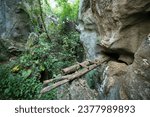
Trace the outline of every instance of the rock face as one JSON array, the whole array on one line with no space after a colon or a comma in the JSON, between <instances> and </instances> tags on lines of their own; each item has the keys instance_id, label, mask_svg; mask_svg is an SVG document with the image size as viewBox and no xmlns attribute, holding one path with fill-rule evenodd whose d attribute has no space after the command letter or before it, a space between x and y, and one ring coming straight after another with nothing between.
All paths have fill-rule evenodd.
<instances>
[{"instance_id":1,"label":"rock face","mask_svg":"<svg viewBox=\"0 0 150 117\"><path fill-rule=\"evenodd\" d=\"M114 51L124 51L133 54L136 52L143 39L149 32L150 22L149 24L150 16L150 10L149 6L150 2L149 0L142 1L144 0L138 0L132 1L126 0L122 1L118 0L95 0L95 3L94 0L90 2L92 6L91 8L96 19L97 20L95 20L98 27L98 31L101 36L100 42L101 45L106 47Z\"/></svg>"},{"instance_id":2,"label":"rock face","mask_svg":"<svg viewBox=\"0 0 150 117\"><path fill-rule=\"evenodd\" d=\"M1 26L0 31L0 35L2 39L15 39L13 40L21 41L27 37L30 29L29 21L30 21L28 16L25 11L22 10L24 9L19 8L19 2L21 2L21 0L0 0L0 28Z\"/></svg>"},{"instance_id":3,"label":"rock face","mask_svg":"<svg viewBox=\"0 0 150 117\"><path fill-rule=\"evenodd\" d=\"M90 1L86 0L82 0L80 1L79 16L79 26L81 33L80 38L82 43L84 47L86 58L90 59L94 59L96 56L95 49L97 41L98 36L97 33L97 29L94 16L93 15L92 11L93 10L89 9Z\"/></svg>"},{"instance_id":4,"label":"rock face","mask_svg":"<svg viewBox=\"0 0 150 117\"><path fill-rule=\"evenodd\" d=\"M11 56L14 54L18 54L24 49L24 45L27 39L28 35L30 31L30 21L29 17L25 11L19 7L21 0L0 0L0 62L5 61Z\"/></svg>"},{"instance_id":5,"label":"rock face","mask_svg":"<svg viewBox=\"0 0 150 117\"><path fill-rule=\"evenodd\" d=\"M104 64L97 69L102 72L97 77L95 80L95 88L99 94L99 99L150 99L150 41L150 37L147 36L150 32L150 0L133 0L135 1L127 0L122 1L118 0L80 0L79 26L81 31L81 40L84 46L86 54L88 59L93 59L98 56L105 55L109 56L113 59L106 64Z\"/></svg>"},{"instance_id":6,"label":"rock face","mask_svg":"<svg viewBox=\"0 0 150 117\"><path fill-rule=\"evenodd\" d=\"M61 86L58 90L57 94L57 98L63 100L95 100L97 96L97 92L95 90L91 90L88 86L86 81L83 79L80 79L76 80L68 84Z\"/></svg>"}]
</instances>

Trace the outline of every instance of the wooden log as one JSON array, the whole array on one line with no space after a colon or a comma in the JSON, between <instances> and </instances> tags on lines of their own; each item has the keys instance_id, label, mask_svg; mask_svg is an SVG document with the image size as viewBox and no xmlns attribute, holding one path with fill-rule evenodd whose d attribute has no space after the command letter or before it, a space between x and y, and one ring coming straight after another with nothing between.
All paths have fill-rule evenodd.
<instances>
[{"instance_id":1,"label":"wooden log","mask_svg":"<svg viewBox=\"0 0 150 117\"><path fill-rule=\"evenodd\" d=\"M83 67L88 69L88 66L85 66L90 64L97 64L99 61L100 58L95 59L94 61L87 61L87 60L81 63L79 63L72 66L71 66L64 69L63 69L64 72L69 73L69 72L73 72L74 71L74 72L77 71L78 69L75 68L75 67L80 67L80 66L83 66ZM44 85L54 82L60 81L63 80L69 76L66 77L66 76L63 76L63 79L60 74L58 76L56 76L57 77L49 80L46 80L43 82ZM74 71L74 70L76 70Z\"/></svg>"},{"instance_id":2,"label":"wooden log","mask_svg":"<svg viewBox=\"0 0 150 117\"><path fill-rule=\"evenodd\" d=\"M87 60L81 63L78 63L72 66L62 69L62 71L65 75L66 74L72 73L81 68L81 66L85 66L90 64L91 63Z\"/></svg>"},{"instance_id":3,"label":"wooden log","mask_svg":"<svg viewBox=\"0 0 150 117\"><path fill-rule=\"evenodd\" d=\"M48 86L44 88L41 90L41 94L43 94L52 90L70 81L68 79L64 79L66 80L63 80L54 84L50 86Z\"/></svg>"},{"instance_id":4,"label":"wooden log","mask_svg":"<svg viewBox=\"0 0 150 117\"><path fill-rule=\"evenodd\" d=\"M98 59L93 60L95 61L89 61L87 60L81 63L76 64L72 66L65 68L62 70L65 74L68 74L76 71L81 67L87 68L88 70L88 66L86 65L93 64L99 63L98 62L97 63ZM42 83L45 85L46 85L53 82L57 82L65 79L63 75L63 79L61 76L56 76L58 77L48 80L46 80Z\"/></svg>"},{"instance_id":5,"label":"wooden log","mask_svg":"<svg viewBox=\"0 0 150 117\"><path fill-rule=\"evenodd\" d=\"M57 76L57 77L49 80L45 80L43 83L43 85L47 85L47 84L60 81L66 79L61 76Z\"/></svg>"},{"instance_id":6,"label":"wooden log","mask_svg":"<svg viewBox=\"0 0 150 117\"><path fill-rule=\"evenodd\" d=\"M44 88L41 90L41 94L45 93L52 90L53 89L58 87L68 82L80 77L90 71L94 69L103 63L108 61L111 59L108 57L105 58L99 61L96 61L98 62L94 64L89 66L88 69L84 68L83 69L79 71L74 73L74 74L63 76L60 78L65 80L62 80L50 86L48 86Z\"/></svg>"}]
</instances>

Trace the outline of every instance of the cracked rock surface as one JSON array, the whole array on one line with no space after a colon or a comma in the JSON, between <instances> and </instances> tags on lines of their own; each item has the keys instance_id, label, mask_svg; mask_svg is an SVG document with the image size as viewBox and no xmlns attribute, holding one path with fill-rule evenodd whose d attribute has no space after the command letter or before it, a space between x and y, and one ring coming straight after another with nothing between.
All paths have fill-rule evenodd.
<instances>
[{"instance_id":1,"label":"cracked rock surface","mask_svg":"<svg viewBox=\"0 0 150 117\"><path fill-rule=\"evenodd\" d=\"M112 58L109 62L104 64L97 69L99 72L98 76L93 78L95 81L95 89L99 95L97 99L112 99L116 100L121 99L150 99L150 42L150 38L148 35L150 32L150 0L133 0L135 1L127 0L80 0L79 19L79 27L81 31L81 35L80 38L83 45L85 49L86 59L94 59L99 56L106 55ZM95 95L91 95L91 97Z\"/></svg>"}]
</instances>

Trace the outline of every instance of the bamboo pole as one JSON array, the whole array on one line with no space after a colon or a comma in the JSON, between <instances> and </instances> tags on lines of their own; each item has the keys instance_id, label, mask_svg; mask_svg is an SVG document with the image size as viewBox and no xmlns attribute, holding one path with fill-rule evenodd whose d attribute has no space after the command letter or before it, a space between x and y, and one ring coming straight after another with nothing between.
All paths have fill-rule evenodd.
<instances>
[{"instance_id":1,"label":"bamboo pole","mask_svg":"<svg viewBox=\"0 0 150 117\"><path fill-rule=\"evenodd\" d=\"M43 85L46 85L53 82L56 82L66 79L61 76L59 76L57 77L49 80L45 80L43 83Z\"/></svg>"},{"instance_id":2,"label":"bamboo pole","mask_svg":"<svg viewBox=\"0 0 150 117\"><path fill-rule=\"evenodd\" d=\"M80 70L79 71L74 73L70 75L62 76L62 77L57 79L57 80L60 79L62 80L60 81L59 81L50 86L48 86L44 88L41 90L41 94L45 93L52 90L53 89L54 89L68 82L80 77L90 71L94 69L100 65L105 62L107 62L111 59L108 57L103 58L102 60L96 61L98 62L92 65L88 66L88 70L87 68L82 68L84 69Z\"/></svg>"},{"instance_id":3,"label":"bamboo pole","mask_svg":"<svg viewBox=\"0 0 150 117\"><path fill-rule=\"evenodd\" d=\"M89 65L90 63L91 62L87 60L81 63L78 63L72 66L62 69L62 71L65 75L66 74L72 73L79 69L83 66Z\"/></svg>"},{"instance_id":4,"label":"bamboo pole","mask_svg":"<svg viewBox=\"0 0 150 117\"><path fill-rule=\"evenodd\" d=\"M96 63L98 60L98 59L93 60L95 61L91 61L87 60L81 63L78 63L69 67L62 69L63 73L65 74L69 74L74 72L80 69L81 67L88 68L88 66L87 65ZM53 82L57 82L65 79L63 75L63 78L60 76L57 77L49 80L46 80L42 83L45 85Z\"/></svg>"}]
</instances>

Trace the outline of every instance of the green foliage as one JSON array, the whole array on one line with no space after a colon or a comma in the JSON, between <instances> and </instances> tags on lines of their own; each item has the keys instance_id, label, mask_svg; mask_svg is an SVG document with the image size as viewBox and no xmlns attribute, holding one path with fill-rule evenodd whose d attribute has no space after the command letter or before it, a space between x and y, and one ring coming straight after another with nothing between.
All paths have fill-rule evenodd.
<instances>
[{"instance_id":1,"label":"green foliage","mask_svg":"<svg viewBox=\"0 0 150 117\"><path fill-rule=\"evenodd\" d=\"M77 53L76 49L78 48L79 44L79 34L74 32L72 32L67 35L64 35L60 36L59 34L59 39L54 38L51 44L46 39L45 33L42 34L37 37L38 42L31 44L24 54L22 54L17 61L8 67L4 69L1 66L0 73L0 77L1 77L0 81L1 91L0 89L1 99L56 99L56 90L50 92L46 94L39 98L39 93L42 87L42 82L45 78L46 77L49 79L54 77L58 74L59 74L61 69L70 65L71 65L77 61L76 59ZM44 72L47 71L49 76L42 76L42 72ZM31 43L33 42L29 40Z\"/></svg>"},{"instance_id":2,"label":"green foliage","mask_svg":"<svg viewBox=\"0 0 150 117\"><path fill-rule=\"evenodd\" d=\"M41 95L38 99L41 100L56 100L57 99L56 94L57 89L56 91L55 89L51 91L46 93L46 94Z\"/></svg>"},{"instance_id":3,"label":"green foliage","mask_svg":"<svg viewBox=\"0 0 150 117\"><path fill-rule=\"evenodd\" d=\"M7 48L6 48L4 43L0 40L0 62L4 62L8 60L8 55Z\"/></svg>"},{"instance_id":4,"label":"green foliage","mask_svg":"<svg viewBox=\"0 0 150 117\"><path fill-rule=\"evenodd\" d=\"M78 61L79 61L80 56L81 52L83 55L83 49L80 42L79 35L77 32L69 32L71 33L60 35L61 34L57 35L54 32L53 36L54 35L53 41L54 39L53 43L56 49L54 49L58 51L56 52L58 57L57 58L59 59L59 63L63 63L61 68L63 68L71 65Z\"/></svg>"},{"instance_id":5,"label":"green foliage","mask_svg":"<svg viewBox=\"0 0 150 117\"><path fill-rule=\"evenodd\" d=\"M25 78L22 76L18 74L16 76L11 73L10 74L10 69L7 67L1 66L0 69L0 88L1 86L0 91L0 99L38 99L39 95L39 92L41 88L42 84L34 78ZM27 75L26 73L25 75Z\"/></svg>"},{"instance_id":6,"label":"green foliage","mask_svg":"<svg viewBox=\"0 0 150 117\"><path fill-rule=\"evenodd\" d=\"M26 1L22 1L20 5L18 6L28 13L32 23L32 27L33 27L35 32L38 33L40 33L47 30L47 33L50 29L50 32L56 30L56 28L58 29L57 31L62 29L64 22L68 21L75 22L77 21L78 11L79 4L79 0L75 0L75 2L71 3L67 0L56 0L54 1L58 4L57 5L54 9L52 9L50 4L52 4L47 0L24 0ZM52 22L47 23L48 17L53 15L57 17L58 20L57 25ZM46 29L43 28L45 27Z\"/></svg>"},{"instance_id":7,"label":"green foliage","mask_svg":"<svg viewBox=\"0 0 150 117\"><path fill-rule=\"evenodd\" d=\"M0 53L0 62L4 62L8 60L8 58L5 53L3 54L4 53Z\"/></svg>"},{"instance_id":8,"label":"green foliage","mask_svg":"<svg viewBox=\"0 0 150 117\"><path fill-rule=\"evenodd\" d=\"M85 77L87 81L88 85L91 89L94 89L95 87L95 80L93 79L96 79L98 75L98 71L95 69L91 71L86 74Z\"/></svg>"},{"instance_id":9,"label":"green foliage","mask_svg":"<svg viewBox=\"0 0 150 117\"><path fill-rule=\"evenodd\" d=\"M56 0L56 2L57 2L59 7L57 7L57 10L56 8L55 12L59 17L61 22L62 21L66 21L64 20L72 21L76 21L77 19L78 10L79 0L76 0L75 3L69 3L68 0Z\"/></svg>"},{"instance_id":10,"label":"green foliage","mask_svg":"<svg viewBox=\"0 0 150 117\"><path fill-rule=\"evenodd\" d=\"M46 16L50 15L51 13L52 15L52 11L50 6L48 2L48 0L24 0L26 1L22 1L18 6L20 8L24 10L29 16L31 20L32 24L32 26L35 32L37 33L41 32L43 27L42 27L44 22L42 20L46 18Z\"/></svg>"},{"instance_id":11,"label":"green foliage","mask_svg":"<svg viewBox=\"0 0 150 117\"><path fill-rule=\"evenodd\" d=\"M48 99L56 99L56 91L54 90L48 93L41 96L40 95L40 90L41 90L43 86L41 82L35 78L29 77L30 73L31 75L31 70L26 71L22 70L22 74L18 74L10 72L11 71L10 66L0 66L0 99L4 99L7 100L11 99L20 100L25 100Z\"/></svg>"},{"instance_id":12,"label":"green foliage","mask_svg":"<svg viewBox=\"0 0 150 117\"><path fill-rule=\"evenodd\" d=\"M50 54L51 52L51 48L52 48L50 43L49 43L40 36L38 44L37 44L33 46L25 53L20 57L19 62L20 69L17 73L17 74L21 74L23 77L27 77L27 78L31 77L37 79L41 81L52 78L53 77L54 67L53 65L55 61L58 61ZM43 73L45 74L42 74Z\"/></svg>"},{"instance_id":13,"label":"green foliage","mask_svg":"<svg viewBox=\"0 0 150 117\"><path fill-rule=\"evenodd\" d=\"M32 24L34 28L34 33L28 37L26 47L26 51L19 56L17 60L13 63L9 63L6 67L2 66L0 68L0 99L57 99L56 94L56 90L51 91L44 95L40 96L40 91L42 88L42 81L48 79L54 78L56 75L60 74L61 69L69 66L77 62L80 57L79 55L83 53L83 49L80 43L79 37L78 33L74 31L70 31L66 33L61 33L63 28L62 27L65 20L70 21L76 21L77 17L78 9L78 4L79 0L78 0L73 4L69 3L68 0L57 0L58 5L59 5L56 9L52 11L49 2L46 0L41 0L39 5L39 0L24 0L19 7L25 10L29 14ZM41 16L45 21L45 18L52 14L53 14L59 18L59 21L57 27L54 23L45 24L48 31L40 29L44 26ZM51 43L47 38L47 32L51 39Z\"/></svg>"},{"instance_id":14,"label":"green foliage","mask_svg":"<svg viewBox=\"0 0 150 117\"><path fill-rule=\"evenodd\" d=\"M3 99L56 99L56 95L55 93L56 91L49 92L48 94L42 95L42 97L39 97L40 93L40 91L42 88L42 82L40 82L41 78L42 78L41 73L46 70L48 71L49 75L53 76L52 75L53 65L52 65L55 61L50 54L50 49L52 48L50 44L46 42L47 41L43 39L44 37L43 35L39 36L39 42L34 45L33 43L28 50L19 57L18 61L17 61L11 65L9 63L8 67L3 68L3 65L0 69L0 87L1 85L0 92L0 98ZM44 76L42 77L47 77L45 76Z\"/></svg>"}]
</instances>

